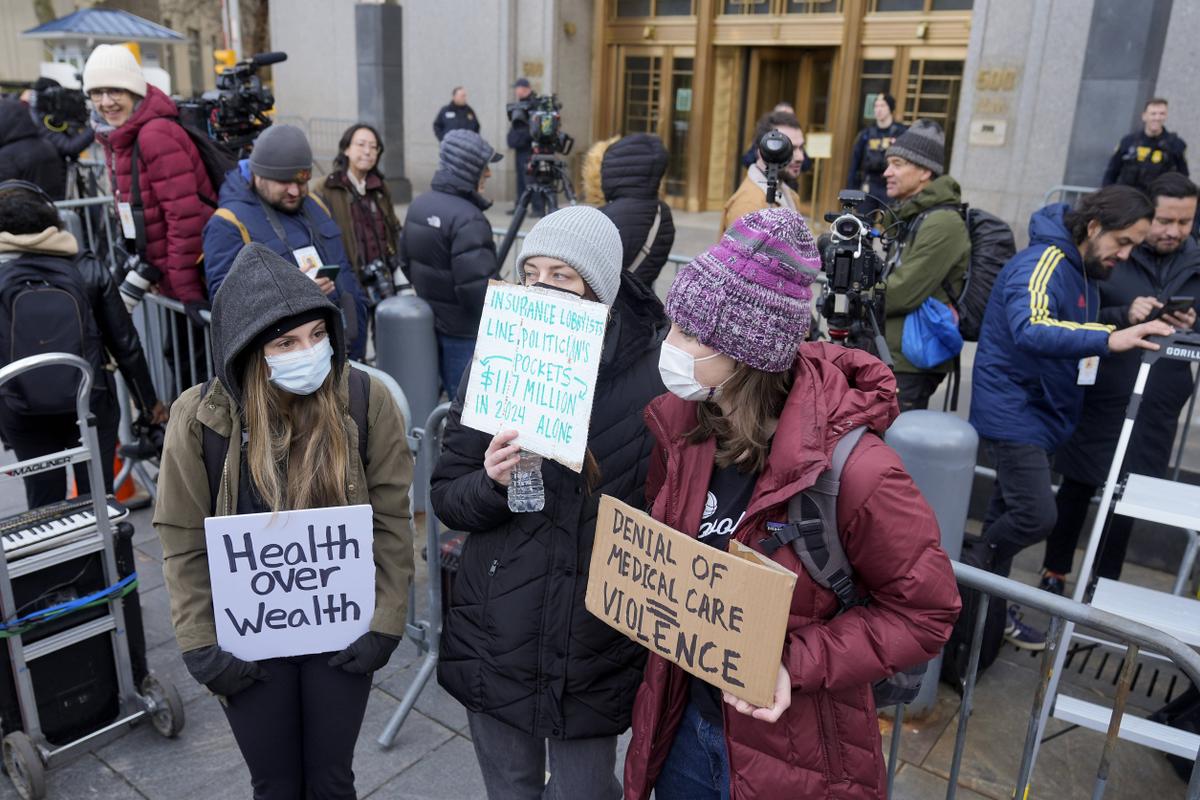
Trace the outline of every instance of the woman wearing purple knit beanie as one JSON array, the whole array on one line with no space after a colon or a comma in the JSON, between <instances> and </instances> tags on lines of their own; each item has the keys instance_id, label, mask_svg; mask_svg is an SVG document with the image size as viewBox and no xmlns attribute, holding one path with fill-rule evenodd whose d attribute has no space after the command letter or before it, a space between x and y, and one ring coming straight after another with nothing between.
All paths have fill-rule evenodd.
<instances>
[{"instance_id":1,"label":"woman wearing purple knit beanie","mask_svg":"<svg viewBox=\"0 0 1200 800\"><path fill-rule=\"evenodd\" d=\"M797 574L773 705L760 709L715 689L651 653L634 708L633 735L625 766L625 797L643 800L654 790L657 800L751 798L884 798L887 782L871 685L891 674L933 658L948 637L961 603L949 561L940 547L937 520L882 435L898 413L894 376L872 355L826 343L804 343L810 319L811 285L821 263L814 240L802 217L786 209L767 209L743 217L726 232L721 241L680 270L666 298L666 312L673 324L660 355L660 371L669 392L650 404L645 415L656 442L645 499L654 517L717 548L726 549L731 537L762 552ZM838 530L862 603L843 609L837 596L810 577L786 536L789 522L788 501L811 487L832 462L836 444L850 433L836 504Z\"/></svg>"}]
</instances>

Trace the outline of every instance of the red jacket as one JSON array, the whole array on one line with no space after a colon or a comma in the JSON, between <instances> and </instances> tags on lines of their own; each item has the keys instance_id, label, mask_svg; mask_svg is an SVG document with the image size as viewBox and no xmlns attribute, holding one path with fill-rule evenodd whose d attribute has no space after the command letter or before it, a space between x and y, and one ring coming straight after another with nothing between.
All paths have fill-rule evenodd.
<instances>
[{"instance_id":1,"label":"red jacket","mask_svg":"<svg viewBox=\"0 0 1200 800\"><path fill-rule=\"evenodd\" d=\"M790 548L778 549L774 559L797 574L782 658L795 688L791 706L775 724L754 720L723 705L733 800L883 798L886 794L885 768L871 684L885 675L934 657L948 637L961 605L949 560L941 548L937 521L894 452L875 435L863 437L844 468L838 502L842 539L860 588L870 593L871 603L838 615L835 595L812 581ZM767 521L785 521L787 500L813 483L829 465L834 443L844 432L864 424L877 433L885 430L897 415L896 384L891 372L878 360L862 352L828 344L804 344L795 367L795 383L780 420L766 468L759 477L745 515L734 534L739 541L757 549ZM646 493L655 518L693 536L699 528L714 459L715 443L689 444L684 436L696 423L696 405L665 394L651 403L645 414L659 445L653 454ZM652 653L634 706L633 735L625 766L625 797L647 799L665 760L688 701L688 674Z\"/></svg>"},{"instance_id":2,"label":"red jacket","mask_svg":"<svg viewBox=\"0 0 1200 800\"><path fill-rule=\"evenodd\" d=\"M127 122L107 135L99 135L120 202L131 202L131 166L135 138L140 149L139 182L146 227L146 259L165 274L158 287L164 295L185 302L204 300L205 296L202 268L199 263L202 253L202 230L214 209L202 200L201 196L215 200L216 196L196 146L178 122L178 112L173 102L159 89L148 85L146 95Z\"/></svg>"}]
</instances>

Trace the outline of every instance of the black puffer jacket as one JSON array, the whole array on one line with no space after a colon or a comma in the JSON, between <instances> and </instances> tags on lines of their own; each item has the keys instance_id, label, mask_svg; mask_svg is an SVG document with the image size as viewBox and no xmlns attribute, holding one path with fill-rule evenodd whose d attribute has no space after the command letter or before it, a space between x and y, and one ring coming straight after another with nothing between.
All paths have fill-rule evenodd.
<instances>
[{"instance_id":1,"label":"black puffer jacket","mask_svg":"<svg viewBox=\"0 0 1200 800\"><path fill-rule=\"evenodd\" d=\"M65 197L65 171L62 159L53 145L43 139L26 106L17 100L0 100L0 181L14 179L26 180L39 186L54 199L59 200Z\"/></svg>"},{"instance_id":2,"label":"black puffer jacket","mask_svg":"<svg viewBox=\"0 0 1200 800\"><path fill-rule=\"evenodd\" d=\"M628 269L646 244L654 221L656 208L661 214L660 225L647 256L633 274L647 286L652 288L668 257L674 242L675 230L670 207L659 199L659 188L668 165L668 154L661 140L655 135L642 133L627 136L612 144L605 152L601 168L601 184L606 203L600 210L617 226L623 245L623 267Z\"/></svg>"},{"instance_id":3,"label":"black puffer jacket","mask_svg":"<svg viewBox=\"0 0 1200 800\"><path fill-rule=\"evenodd\" d=\"M1109 355L1101 361L1095 384L1085 389L1082 416L1070 440L1057 451L1055 468L1069 478L1098 487L1104 483L1114 455L1125 413L1141 364L1141 350ZM1162 257L1144 245L1134 248L1129 261L1118 264L1109 279L1098 284L1101 302L1099 321L1122 328L1129 326L1128 313L1131 302L1137 297L1150 296L1165 301L1172 296L1200 297L1200 245L1188 238L1177 252ZM1189 363L1180 360L1159 359L1151 369L1130 441L1125 470L1162 478L1168 464L1180 414L1193 392L1193 379Z\"/></svg>"},{"instance_id":4,"label":"black puffer jacket","mask_svg":"<svg viewBox=\"0 0 1200 800\"><path fill-rule=\"evenodd\" d=\"M513 514L507 507L506 490L493 483L482 467L490 436L461 426L462 391L450 414L443 451L431 481L434 513L449 527L469 532L455 583L438 665L439 682L470 710L485 713L534 736L571 739L618 735L629 726L634 696L641 677L645 651L589 613L583 606L599 499L605 493L641 508L652 440L641 413L648 402L664 391L657 366L659 347L668 327L658 298L626 273L611 317L599 374L587 445L602 471L600 483L589 495L583 477L548 459L542 465L547 498L544 513Z\"/></svg>"},{"instance_id":5,"label":"black puffer jacket","mask_svg":"<svg viewBox=\"0 0 1200 800\"><path fill-rule=\"evenodd\" d=\"M480 177L495 151L477 135L464 129L447 132L442 143L439 167L431 183L431 190L415 198L407 212L399 255L404 273L419 296L428 302L433 310L436 330L440 334L472 339L476 336L488 280L501 275L490 224L483 213L492 203L477 192Z\"/></svg>"}]
</instances>

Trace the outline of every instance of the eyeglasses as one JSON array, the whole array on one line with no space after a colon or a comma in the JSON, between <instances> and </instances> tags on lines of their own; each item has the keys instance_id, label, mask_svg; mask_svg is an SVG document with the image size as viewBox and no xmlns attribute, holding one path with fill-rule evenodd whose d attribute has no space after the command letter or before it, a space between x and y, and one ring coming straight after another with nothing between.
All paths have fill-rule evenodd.
<instances>
[{"instance_id":1,"label":"eyeglasses","mask_svg":"<svg viewBox=\"0 0 1200 800\"><path fill-rule=\"evenodd\" d=\"M95 89L88 91L88 97L93 103L98 102L106 96L112 100L121 100L128 96L127 90L114 88L110 89Z\"/></svg>"},{"instance_id":2,"label":"eyeglasses","mask_svg":"<svg viewBox=\"0 0 1200 800\"><path fill-rule=\"evenodd\" d=\"M371 152L379 150L381 148L375 143L362 140L352 141L351 146Z\"/></svg>"}]
</instances>

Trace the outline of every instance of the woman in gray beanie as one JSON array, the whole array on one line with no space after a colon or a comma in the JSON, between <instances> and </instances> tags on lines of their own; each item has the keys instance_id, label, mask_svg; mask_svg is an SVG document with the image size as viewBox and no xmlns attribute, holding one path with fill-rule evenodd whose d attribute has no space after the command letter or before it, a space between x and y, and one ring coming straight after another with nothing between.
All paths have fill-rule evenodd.
<instances>
[{"instance_id":1,"label":"woman in gray beanie","mask_svg":"<svg viewBox=\"0 0 1200 800\"><path fill-rule=\"evenodd\" d=\"M512 430L492 437L461 425L464 387L451 408L443 451L432 477L432 503L439 518L452 529L469 532L446 619L439 663L439 682L468 709L472 738L490 799L568 797L574 800L613 800L622 794L614 773L617 736L629 727L632 704L644 660L644 650L591 615L583 604L599 498L605 493L640 508L652 439L641 414L648 401L665 391L657 368L659 347L668 327L659 300L622 269L622 245L616 227L597 209L575 205L546 216L529 232L517 263L524 282L568 292L606 304L611 310L600 364L583 475L548 460L542 464L546 503L542 511L516 514L508 509L507 489L520 447ZM545 782L547 749L551 778Z\"/></svg>"}]
</instances>

